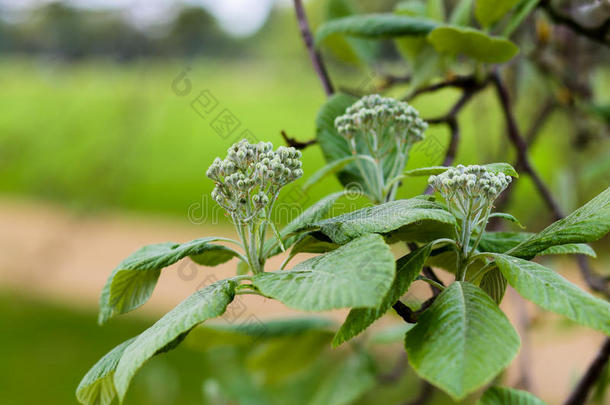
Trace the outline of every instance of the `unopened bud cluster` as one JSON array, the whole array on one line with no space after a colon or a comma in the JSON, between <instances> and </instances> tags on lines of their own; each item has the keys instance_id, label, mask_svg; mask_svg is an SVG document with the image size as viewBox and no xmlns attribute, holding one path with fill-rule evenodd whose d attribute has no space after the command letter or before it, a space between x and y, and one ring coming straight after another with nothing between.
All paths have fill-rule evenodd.
<instances>
[{"instance_id":1,"label":"unopened bud cluster","mask_svg":"<svg viewBox=\"0 0 610 405\"><path fill-rule=\"evenodd\" d=\"M272 144L263 142L256 144L250 144L246 139L229 147L226 159L216 158L206 173L209 178L215 181L216 185L212 193L213 199L237 219L243 222L248 222L263 212L267 214L282 187L302 176L301 152L291 147L280 147L274 152Z\"/></svg>"},{"instance_id":2,"label":"unopened bud cluster","mask_svg":"<svg viewBox=\"0 0 610 405\"><path fill-rule=\"evenodd\" d=\"M345 114L336 118L335 125L339 133L348 140L363 135L374 133L381 137L385 131L390 131L400 144L411 144L423 139L423 134L427 127L427 123L420 118L418 112L409 104L390 98L385 98L378 95L368 95L363 97L351 106L347 108Z\"/></svg>"},{"instance_id":3,"label":"unopened bud cluster","mask_svg":"<svg viewBox=\"0 0 610 405\"><path fill-rule=\"evenodd\" d=\"M464 214L467 214L468 206L473 210L480 208L489 206L509 184L512 180L511 177L502 173L495 173L488 170L484 166L474 165L468 166L458 165L457 167L448 169L441 174L430 176L429 180L429 184L444 197L447 202L452 203Z\"/></svg>"},{"instance_id":4,"label":"unopened bud cluster","mask_svg":"<svg viewBox=\"0 0 610 405\"><path fill-rule=\"evenodd\" d=\"M390 98L385 98L378 95L368 95L363 97L346 109L345 114L336 118L334 124L339 134L346 139L353 155L358 159L355 164L360 171L364 184L365 190L371 199L376 202L381 202L393 199L399 184L396 180L403 172L407 162L409 150L414 143L423 139L428 124L420 118L418 111L406 103Z\"/></svg>"}]
</instances>

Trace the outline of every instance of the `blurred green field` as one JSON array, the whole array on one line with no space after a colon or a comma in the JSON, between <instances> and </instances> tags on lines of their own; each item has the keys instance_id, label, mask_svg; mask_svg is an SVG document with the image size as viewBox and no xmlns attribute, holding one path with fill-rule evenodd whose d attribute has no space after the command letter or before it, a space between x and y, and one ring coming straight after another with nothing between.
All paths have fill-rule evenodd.
<instances>
[{"instance_id":1,"label":"blurred green field","mask_svg":"<svg viewBox=\"0 0 610 405\"><path fill-rule=\"evenodd\" d=\"M4 290L0 295L0 315L3 320L0 330L0 355L2 362L0 369L0 387L3 403L16 405L37 404L60 405L76 403L74 392L80 380L89 367L111 348L149 325L148 321L135 318L119 320L109 327L102 328L97 325L95 314L90 311L69 310L63 306L35 299L26 299ZM201 404L201 394L202 375L192 370L201 370L202 357L184 347L170 356L161 357L145 366L141 374L135 381L126 404Z\"/></svg>"},{"instance_id":2,"label":"blurred green field","mask_svg":"<svg viewBox=\"0 0 610 405\"><path fill-rule=\"evenodd\" d=\"M189 65L180 63L119 65L96 63L70 66L13 61L0 64L3 90L0 101L3 112L0 118L0 188L3 192L22 193L62 202L84 210L109 206L133 210L184 214L191 203L198 201L211 190L211 182L205 178L205 170L215 156L223 155L228 147L245 129L249 130L259 139L280 143L280 129L301 136L309 136L313 130L313 117L323 97L311 75L302 74L298 83L289 78L296 73L243 63L233 65L193 64L188 76L193 88L188 95L178 96L172 91L172 81ZM224 140L211 129L210 124L215 114L227 108L242 124ZM191 106L191 102L207 89L218 100L218 107L203 119ZM313 150L306 159L309 169L319 164L319 152ZM254 74L258 69L263 75Z\"/></svg>"},{"instance_id":3,"label":"blurred green field","mask_svg":"<svg viewBox=\"0 0 610 405\"><path fill-rule=\"evenodd\" d=\"M0 61L0 109L0 193L22 195L58 202L80 211L91 212L106 208L158 213L184 217L191 205L205 201L213 185L203 174L213 158L224 154L228 146L248 130L258 139L281 144L280 130L303 141L315 135L314 120L324 96L305 56L300 60L264 62L258 61L195 60L190 62L143 62L121 65L99 61L67 65L49 60L28 59ZM514 155L503 137L503 126L488 92L470 104L461 119L463 141L459 149L458 162L467 163L496 161ZM565 118L557 116L546 126L534 151L535 163L553 189L561 194L567 175L556 167L576 168L579 163L566 153L556 153L569 147ZM429 145L413 151L409 167L439 164L448 137L445 128L436 126L428 129ZM425 117L440 115L459 94L448 91L429 97L421 97L415 104ZM223 139L210 126L215 115L227 108L240 123L234 133ZM526 200L526 209L515 208L524 222L539 217L537 212L524 213L532 206L533 189L526 178L520 181L515 201ZM202 117L190 105L206 89L218 102L213 112ZM306 149L304 156L305 177L312 174L324 162L318 147ZM306 205L339 187L335 180L329 179L315 186L302 201ZM537 87L534 82L527 90L532 95L525 104L519 106L520 117L525 124L537 106ZM358 88L363 72L334 72L338 86ZM177 76L186 68L191 87L187 95L176 95L172 85ZM403 196L415 195L422 190L424 180L408 180L401 191ZM569 210L577 202L566 197L565 205ZM183 90L184 81L173 86Z\"/></svg>"}]
</instances>

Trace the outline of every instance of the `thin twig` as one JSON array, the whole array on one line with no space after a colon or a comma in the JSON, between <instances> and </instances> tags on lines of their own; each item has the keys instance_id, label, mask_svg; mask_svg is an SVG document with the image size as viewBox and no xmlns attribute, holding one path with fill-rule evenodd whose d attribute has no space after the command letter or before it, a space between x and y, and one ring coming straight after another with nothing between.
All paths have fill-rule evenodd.
<instances>
[{"instance_id":1,"label":"thin twig","mask_svg":"<svg viewBox=\"0 0 610 405\"><path fill-rule=\"evenodd\" d=\"M477 86L470 88L464 90L461 97L458 100L452 107L449 112L442 116L434 118L425 119L426 123L433 125L442 124L446 124L453 119L455 119L457 115L461 111L474 95L484 88L487 85L487 81L475 85Z\"/></svg>"},{"instance_id":2,"label":"thin twig","mask_svg":"<svg viewBox=\"0 0 610 405\"><path fill-rule=\"evenodd\" d=\"M422 272L426 277L439 284L440 286L445 287L444 283L441 281L430 266L423 266ZM439 288L434 286L435 285L430 285L431 291L434 297L435 297L443 291ZM407 247L411 250L409 251L414 251L418 249L417 243L412 242L408 242ZM426 306L426 301L419 310L423 311L431 302Z\"/></svg>"},{"instance_id":3,"label":"thin twig","mask_svg":"<svg viewBox=\"0 0 610 405\"><path fill-rule=\"evenodd\" d=\"M610 299L610 278L598 274L592 269L587 257L583 255L577 255L576 258L580 268L581 274L587 285L594 291L598 292L602 294L608 299Z\"/></svg>"},{"instance_id":4,"label":"thin twig","mask_svg":"<svg viewBox=\"0 0 610 405\"><path fill-rule=\"evenodd\" d=\"M405 304L402 301L398 300L392 307L399 316L401 316L406 323L417 323L419 316L427 309L432 305L437 297L437 295L433 295L432 297L425 301L417 311L412 310Z\"/></svg>"},{"instance_id":5,"label":"thin twig","mask_svg":"<svg viewBox=\"0 0 610 405\"><path fill-rule=\"evenodd\" d=\"M395 75L387 74L381 76L381 83L376 88L377 92L385 90L396 84L403 83L409 83L412 79L411 75Z\"/></svg>"},{"instance_id":6,"label":"thin twig","mask_svg":"<svg viewBox=\"0 0 610 405\"><path fill-rule=\"evenodd\" d=\"M450 139L445 156L443 162L443 166L451 166L456 158L457 150L458 145L460 140L460 130L458 121L455 117L447 121L448 126L450 131Z\"/></svg>"},{"instance_id":7,"label":"thin twig","mask_svg":"<svg viewBox=\"0 0 610 405\"><path fill-rule=\"evenodd\" d=\"M548 100L538 112L526 132L526 141L528 148L531 148L538 138L539 134L541 130L553 111L557 106L557 104L551 100ZM508 204L516 183L512 181L505 190L501 194L494 204L497 211L503 211ZM502 221L500 218L496 217L490 221L489 230L497 230L501 227ZM519 159L512 164L516 170L520 172Z\"/></svg>"},{"instance_id":8,"label":"thin twig","mask_svg":"<svg viewBox=\"0 0 610 405\"><path fill-rule=\"evenodd\" d=\"M415 311L413 311L405 304L402 301L398 300L392 307L395 311L406 323L410 323L412 324L417 322Z\"/></svg>"},{"instance_id":9,"label":"thin twig","mask_svg":"<svg viewBox=\"0 0 610 405\"><path fill-rule=\"evenodd\" d=\"M308 19L301 0L294 0L294 6L299 25L300 31L314 68L321 82L327 97L333 94L334 90L327 71L321 56L317 49L316 49L311 31L309 27Z\"/></svg>"},{"instance_id":10,"label":"thin twig","mask_svg":"<svg viewBox=\"0 0 610 405\"><path fill-rule=\"evenodd\" d=\"M477 93L486 87L488 82L487 78L482 83L468 77L463 77L461 80L463 92L459 99L445 115L437 118L426 119L426 122L433 125L438 124L443 124L447 125L450 131L450 138L443 162L444 167L452 165L455 159L460 139L460 129L457 117L459 113L472 98ZM431 194L433 189L429 186L425 189L424 194ZM468 86L464 85L468 82Z\"/></svg>"},{"instance_id":11,"label":"thin twig","mask_svg":"<svg viewBox=\"0 0 610 405\"><path fill-rule=\"evenodd\" d=\"M422 271L425 276L435 282L444 287L445 286L444 284L438 277L434 272L430 266L424 266ZM431 284L430 287L432 291L434 297L440 294L442 291L441 289Z\"/></svg>"},{"instance_id":12,"label":"thin twig","mask_svg":"<svg viewBox=\"0 0 610 405\"><path fill-rule=\"evenodd\" d=\"M289 146L299 150L302 150L312 145L317 143L317 139L313 139L303 142L298 141L294 138L288 136L284 130L281 130L281 134L286 144Z\"/></svg>"},{"instance_id":13,"label":"thin twig","mask_svg":"<svg viewBox=\"0 0 610 405\"><path fill-rule=\"evenodd\" d=\"M510 140L516 148L518 164L523 171L529 175L540 193L543 199L551 211L555 220L561 219L564 215L561 209L548 188L532 165L529 159L527 143L520 133L513 111L508 92L502 81L498 72L495 71L491 73L491 80L496 90L502 109L506 124L507 134Z\"/></svg>"},{"instance_id":14,"label":"thin twig","mask_svg":"<svg viewBox=\"0 0 610 405\"><path fill-rule=\"evenodd\" d=\"M547 187L542 181L538 174L530 163L528 153L528 145L520 133L514 116L507 89L503 84L501 79L496 70L492 74L492 81L497 91L505 118L508 137L514 145L517 151L517 166L531 177L539 193L551 211L556 221L564 217L563 212ZM608 298L610 295L610 287L608 279L598 275L589 266L588 259L582 255L578 255L577 259L582 276L592 290L602 293Z\"/></svg>"},{"instance_id":15,"label":"thin twig","mask_svg":"<svg viewBox=\"0 0 610 405\"><path fill-rule=\"evenodd\" d=\"M404 98L406 101L410 101L420 95L437 91L448 87L463 89L465 90L475 88L479 84L477 80L474 76L459 76L454 78L427 86L419 88L414 91L406 97Z\"/></svg>"},{"instance_id":16,"label":"thin twig","mask_svg":"<svg viewBox=\"0 0 610 405\"><path fill-rule=\"evenodd\" d=\"M591 390L595 383L599 378L610 357L610 338L606 338L596 357L590 365L586 372L570 396L564 404L565 405L584 405Z\"/></svg>"},{"instance_id":17,"label":"thin twig","mask_svg":"<svg viewBox=\"0 0 610 405\"><path fill-rule=\"evenodd\" d=\"M546 123L557 106L556 102L552 100L547 100L540 109L534 119L531 125L525 134L525 140L529 148L534 144L544 125Z\"/></svg>"}]
</instances>

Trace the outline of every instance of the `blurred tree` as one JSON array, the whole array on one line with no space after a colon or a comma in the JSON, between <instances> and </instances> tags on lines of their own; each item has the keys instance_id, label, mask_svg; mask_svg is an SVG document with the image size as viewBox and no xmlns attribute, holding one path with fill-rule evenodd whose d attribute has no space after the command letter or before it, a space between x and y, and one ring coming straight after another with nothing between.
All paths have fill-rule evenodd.
<instances>
[{"instance_id":1,"label":"blurred tree","mask_svg":"<svg viewBox=\"0 0 610 405\"><path fill-rule=\"evenodd\" d=\"M146 29L139 29L124 18L120 9L95 9L77 8L62 2L53 2L38 6L28 13L27 18L11 23L0 23L0 51L31 54L40 54L68 60L73 60L88 57L109 57L121 61L131 60L138 57L181 56L235 54L235 47L240 41L233 39L221 29L215 19L205 9L198 7L181 7L175 17L165 26L153 26ZM231 47L231 53L226 51Z\"/></svg>"},{"instance_id":2,"label":"blurred tree","mask_svg":"<svg viewBox=\"0 0 610 405\"><path fill-rule=\"evenodd\" d=\"M167 53L187 55L190 56L198 54L227 53L229 46L234 45L231 40L220 28L216 20L204 9L197 7L188 7L181 9L174 21L171 23L169 31L167 35L161 42L166 46L163 47ZM233 49L230 53L236 53Z\"/></svg>"}]
</instances>

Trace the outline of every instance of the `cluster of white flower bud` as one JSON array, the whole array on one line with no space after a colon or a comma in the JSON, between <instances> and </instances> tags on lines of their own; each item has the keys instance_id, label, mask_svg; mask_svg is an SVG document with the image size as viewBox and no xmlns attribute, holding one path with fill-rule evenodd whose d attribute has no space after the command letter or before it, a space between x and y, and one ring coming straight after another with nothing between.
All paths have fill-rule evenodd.
<instances>
[{"instance_id":1,"label":"cluster of white flower bud","mask_svg":"<svg viewBox=\"0 0 610 405\"><path fill-rule=\"evenodd\" d=\"M470 206L474 209L489 206L509 184L512 180L510 176L500 173L491 172L482 166L476 165L467 166L459 165L454 168L450 168L441 174L430 176L428 181L430 185L444 197L446 201L451 202L456 201L460 211L464 211L468 205L468 201L471 202Z\"/></svg>"},{"instance_id":2,"label":"cluster of white flower bud","mask_svg":"<svg viewBox=\"0 0 610 405\"><path fill-rule=\"evenodd\" d=\"M423 134L427 127L427 123L420 118L417 110L408 104L391 98L385 98L376 94L365 96L346 109L345 114L336 118L335 125L339 133L348 140L362 135L369 136L374 133L381 137L386 131L390 131L399 143L403 145L410 145L423 139Z\"/></svg>"},{"instance_id":3,"label":"cluster of white flower bud","mask_svg":"<svg viewBox=\"0 0 610 405\"><path fill-rule=\"evenodd\" d=\"M422 140L428 124L420 118L418 112L407 103L375 94L365 96L346 109L345 113L335 119L334 124L339 134L346 139L352 153L359 159L354 163L360 171L364 183L365 191L373 201L380 202L393 199L399 184L396 180L402 173L406 165L410 148L414 143Z\"/></svg>"},{"instance_id":4,"label":"cluster of white flower bud","mask_svg":"<svg viewBox=\"0 0 610 405\"><path fill-rule=\"evenodd\" d=\"M272 143L261 142L257 144L251 144L245 139L229 147L226 159L216 158L206 173L209 178L215 181L216 185L212 193L212 198L230 213L243 222L247 222L258 216L263 210L268 213L270 206L276 199L280 189L287 184L297 179L303 175L301 167L301 152L291 147L280 147L274 152Z\"/></svg>"}]
</instances>

